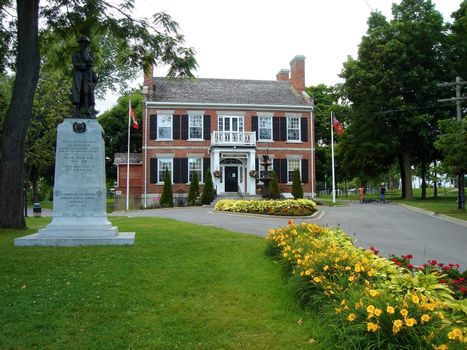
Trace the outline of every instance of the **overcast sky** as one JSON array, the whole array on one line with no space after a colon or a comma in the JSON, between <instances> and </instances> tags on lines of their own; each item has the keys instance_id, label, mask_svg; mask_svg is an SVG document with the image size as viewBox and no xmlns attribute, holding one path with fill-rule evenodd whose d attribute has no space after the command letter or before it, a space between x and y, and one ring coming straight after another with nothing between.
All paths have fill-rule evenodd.
<instances>
[{"instance_id":1,"label":"overcast sky","mask_svg":"<svg viewBox=\"0 0 467 350\"><path fill-rule=\"evenodd\" d=\"M306 56L306 86L322 83L332 85L340 81L338 76L348 55L356 57L359 44L367 29L367 21L372 10L380 10L387 18L391 18L391 4L400 0L235 0L231 1L215 0L136 0L136 16L143 17L161 11L167 12L178 23L185 38L185 45L194 48L199 66L195 72L196 77L211 78L274 80L277 72L284 68L289 69L289 62L297 54ZM433 0L437 10L443 14L445 21L451 21L450 15L458 9L462 0ZM104 100L97 102L97 109L103 112L114 104L118 96L109 93ZM164 76L167 72L166 67L155 67L154 76ZM141 76L134 84L140 84Z\"/></svg>"}]
</instances>

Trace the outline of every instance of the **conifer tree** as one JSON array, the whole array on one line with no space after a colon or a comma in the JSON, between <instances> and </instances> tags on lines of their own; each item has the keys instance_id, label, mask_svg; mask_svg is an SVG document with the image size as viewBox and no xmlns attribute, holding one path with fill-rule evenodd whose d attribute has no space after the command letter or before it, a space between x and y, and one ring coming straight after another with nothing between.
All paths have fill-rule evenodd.
<instances>
[{"instance_id":1,"label":"conifer tree","mask_svg":"<svg viewBox=\"0 0 467 350\"><path fill-rule=\"evenodd\" d=\"M211 172L208 168L205 178L205 184L202 195L201 200L202 204L211 204L214 199L215 195L215 193L212 180Z\"/></svg>"},{"instance_id":2,"label":"conifer tree","mask_svg":"<svg viewBox=\"0 0 467 350\"><path fill-rule=\"evenodd\" d=\"M173 194L172 190L172 186L170 174L167 168L165 168L164 175L164 185L162 194L160 198L160 203L161 207L174 207Z\"/></svg>"},{"instance_id":3,"label":"conifer tree","mask_svg":"<svg viewBox=\"0 0 467 350\"><path fill-rule=\"evenodd\" d=\"M271 181L269 184L269 188L270 196L271 199L279 199L281 194L277 178L277 175L275 171L273 170L271 173L272 180Z\"/></svg>"},{"instance_id":4,"label":"conifer tree","mask_svg":"<svg viewBox=\"0 0 467 350\"><path fill-rule=\"evenodd\" d=\"M198 197L199 193L199 183L198 176L196 172L194 172L191 180L190 185L188 196L188 205L196 205L196 201Z\"/></svg>"},{"instance_id":5,"label":"conifer tree","mask_svg":"<svg viewBox=\"0 0 467 350\"><path fill-rule=\"evenodd\" d=\"M300 171L296 168L293 172L292 188L291 192L294 197L294 199L299 199L303 198L304 192L303 194L303 189L301 181Z\"/></svg>"}]
</instances>

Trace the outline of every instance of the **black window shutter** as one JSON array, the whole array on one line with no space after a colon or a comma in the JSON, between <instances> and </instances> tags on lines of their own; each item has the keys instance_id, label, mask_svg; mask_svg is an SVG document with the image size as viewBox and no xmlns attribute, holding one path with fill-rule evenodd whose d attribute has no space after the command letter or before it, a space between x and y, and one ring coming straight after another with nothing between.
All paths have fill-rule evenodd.
<instances>
[{"instance_id":1,"label":"black window shutter","mask_svg":"<svg viewBox=\"0 0 467 350\"><path fill-rule=\"evenodd\" d=\"M189 128L188 124L189 120L189 116L187 115L182 115L181 118L181 139L183 140L187 140L188 138L188 134Z\"/></svg>"},{"instance_id":2,"label":"black window shutter","mask_svg":"<svg viewBox=\"0 0 467 350\"><path fill-rule=\"evenodd\" d=\"M203 177L202 181L205 182L206 176L208 172L209 170L210 172L210 158L203 158Z\"/></svg>"},{"instance_id":3,"label":"black window shutter","mask_svg":"<svg viewBox=\"0 0 467 350\"><path fill-rule=\"evenodd\" d=\"M280 136L279 140L282 141L287 141L287 118L285 117L281 117L280 120Z\"/></svg>"},{"instance_id":4,"label":"black window shutter","mask_svg":"<svg viewBox=\"0 0 467 350\"><path fill-rule=\"evenodd\" d=\"M151 158L150 161L150 183L157 183L157 158Z\"/></svg>"},{"instance_id":5,"label":"black window shutter","mask_svg":"<svg viewBox=\"0 0 467 350\"><path fill-rule=\"evenodd\" d=\"M188 181L188 159L186 158L174 158L174 166L173 179L174 183L187 183Z\"/></svg>"},{"instance_id":6,"label":"black window shutter","mask_svg":"<svg viewBox=\"0 0 467 350\"><path fill-rule=\"evenodd\" d=\"M188 158L181 158L180 161L180 183L188 183L189 179L188 178Z\"/></svg>"},{"instance_id":7,"label":"black window shutter","mask_svg":"<svg viewBox=\"0 0 467 350\"><path fill-rule=\"evenodd\" d=\"M287 159L280 159L281 164L280 169L281 167L280 182L283 183L287 183L288 181L288 172L287 163Z\"/></svg>"},{"instance_id":8,"label":"black window shutter","mask_svg":"<svg viewBox=\"0 0 467 350\"><path fill-rule=\"evenodd\" d=\"M301 119L301 141L304 142L308 141L308 133L307 122L307 118L303 117Z\"/></svg>"},{"instance_id":9,"label":"black window shutter","mask_svg":"<svg viewBox=\"0 0 467 350\"><path fill-rule=\"evenodd\" d=\"M273 140L275 141L279 141L280 139L280 118L278 117L273 117Z\"/></svg>"},{"instance_id":10,"label":"black window shutter","mask_svg":"<svg viewBox=\"0 0 467 350\"><path fill-rule=\"evenodd\" d=\"M150 139L154 140L157 139L157 115L150 115Z\"/></svg>"},{"instance_id":11,"label":"black window shutter","mask_svg":"<svg viewBox=\"0 0 467 350\"><path fill-rule=\"evenodd\" d=\"M280 180L281 168L281 164L280 159L273 159L273 169L275 172L277 177L278 183Z\"/></svg>"},{"instance_id":12,"label":"black window shutter","mask_svg":"<svg viewBox=\"0 0 467 350\"><path fill-rule=\"evenodd\" d=\"M203 124L203 128L204 140L210 140L211 138L211 116L209 115L204 115Z\"/></svg>"},{"instance_id":13,"label":"black window shutter","mask_svg":"<svg viewBox=\"0 0 467 350\"><path fill-rule=\"evenodd\" d=\"M308 183L308 159L302 159L301 162L301 173L302 183Z\"/></svg>"},{"instance_id":14,"label":"black window shutter","mask_svg":"<svg viewBox=\"0 0 467 350\"><path fill-rule=\"evenodd\" d=\"M252 131L255 132L256 132L256 138L258 141L259 137L258 122L258 117L256 116L252 116Z\"/></svg>"},{"instance_id":15,"label":"black window shutter","mask_svg":"<svg viewBox=\"0 0 467 350\"><path fill-rule=\"evenodd\" d=\"M255 169L257 172L259 177L259 169L260 171L259 164L259 158L256 158L255 161Z\"/></svg>"},{"instance_id":16,"label":"black window shutter","mask_svg":"<svg viewBox=\"0 0 467 350\"><path fill-rule=\"evenodd\" d=\"M172 120L173 118L173 139L175 140L179 140L180 138L180 115L173 115Z\"/></svg>"}]
</instances>

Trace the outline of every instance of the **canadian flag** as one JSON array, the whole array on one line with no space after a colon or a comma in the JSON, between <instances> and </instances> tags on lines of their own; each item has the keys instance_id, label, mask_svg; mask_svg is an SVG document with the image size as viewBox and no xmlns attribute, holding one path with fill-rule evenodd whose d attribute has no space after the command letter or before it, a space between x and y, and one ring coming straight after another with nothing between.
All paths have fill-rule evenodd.
<instances>
[{"instance_id":1,"label":"canadian flag","mask_svg":"<svg viewBox=\"0 0 467 350\"><path fill-rule=\"evenodd\" d=\"M336 119L338 118L333 117L332 124L332 125L338 136L341 136L344 131L344 126Z\"/></svg>"},{"instance_id":2,"label":"canadian flag","mask_svg":"<svg viewBox=\"0 0 467 350\"><path fill-rule=\"evenodd\" d=\"M129 115L131 118L133 122L133 128L135 129L139 129L139 125L136 119L136 117L132 108L131 104L130 103L129 110Z\"/></svg>"}]
</instances>

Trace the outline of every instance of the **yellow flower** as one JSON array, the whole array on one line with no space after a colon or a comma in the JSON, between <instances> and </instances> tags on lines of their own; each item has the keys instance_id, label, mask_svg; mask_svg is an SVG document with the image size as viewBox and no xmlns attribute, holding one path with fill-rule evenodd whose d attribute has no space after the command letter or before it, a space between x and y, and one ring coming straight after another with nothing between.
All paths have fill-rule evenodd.
<instances>
[{"instance_id":1,"label":"yellow flower","mask_svg":"<svg viewBox=\"0 0 467 350\"><path fill-rule=\"evenodd\" d=\"M459 328L455 328L450 332L448 333L448 337L450 340L454 340L458 339L461 340L462 336L462 332Z\"/></svg>"},{"instance_id":2,"label":"yellow flower","mask_svg":"<svg viewBox=\"0 0 467 350\"><path fill-rule=\"evenodd\" d=\"M393 321L393 333L394 335L398 333L402 327L403 325L403 321L398 319Z\"/></svg>"},{"instance_id":3,"label":"yellow flower","mask_svg":"<svg viewBox=\"0 0 467 350\"><path fill-rule=\"evenodd\" d=\"M368 313L374 313L375 309L376 308L372 305L368 305L366 310L367 310Z\"/></svg>"},{"instance_id":4,"label":"yellow flower","mask_svg":"<svg viewBox=\"0 0 467 350\"><path fill-rule=\"evenodd\" d=\"M401 315L405 317L407 317L408 313L408 312L406 309L402 309L400 312Z\"/></svg>"},{"instance_id":5,"label":"yellow flower","mask_svg":"<svg viewBox=\"0 0 467 350\"><path fill-rule=\"evenodd\" d=\"M376 273L374 269L370 269L367 274L369 277L372 277L376 275Z\"/></svg>"},{"instance_id":6,"label":"yellow flower","mask_svg":"<svg viewBox=\"0 0 467 350\"><path fill-rule=\"evenodd\" d=\"M417 324L417 323L416 319L412 318L407 319L405 321L405 323L408 327L412 327Z\"/></svg>"},{"instance_id":7,"label":"yellow flower","mask_svg":"<svg viewBox=\"0 0 467 350\"><path fill-rule=\"evenodd\" d=\"M356 319L356 315L353 313L352 313L348 315L347 319L350 321L354 321Z\"/></svg>"},{"instance_id":8,"label":"yellow flower","mask_svg":"<svg viewBox=\"0 0 467 350\"><path fill-rule=\"evenodd\" d=\"M322 282L321 278L317 277L313 277L315 278L313 279L315 283L319 283Z\"/></svg>"},{"instance_id":9,"label":"yellow flower","mask_svg":"<svg viewBox=\"0 0 467 350\"><path fill-rule=\"evenodd\" d=\"M346 266L345 269L347 271L351 270L352 269L348 266Z\"/></svg>"},{"instance_id":10,"label":"yellow flower","mask_svg":"<svg viewBox=\"0 0 467 350\"><path fill-rule=\"evenodd\" d=\"M371 290L370 288L369 293L371 297L375 297L379 295L381 293L376 290L372 289Z\"/></svg>"},{"instance_id":11,"label":"yellow flower","mask_svg":"<svg viewBox=\"0 0 467 350\"><path fill-rule=\"evenodd\" d=\"M382 310L377 308L375 308L374 313L375 315L379 317L382 313Z\"/></svg>"},{"instance_id":12,"label":"yellow flower","mask_svg":"<svg viewBox=\"0 0 467 350\"><path fill-rule=\"evenodd\" d=\"M442 320L444 320L444 313L440 311L440 312L437 313L438 317Z\"/></svg>"},{"instance_id":13,"label":"yellow flower","mask_svg":"<svg viewBox=\"0 0 467 350\"><path fill-rule=\"evenodd\" d=\"M448 345L444 344L443 344L439 346L433 345L433 346L435 350L448 350Z\"/></svg>"},{"instance_id":14,"label":"yellow flower","mask_svg":"<svg viewBox=\"0 0 467 350\"><path fill-rule=\"evenodd\" d=\"M375 332L379 329L381 328L378 324L370 322L367 322L367 331L370 332Z\"/></svg>"},{"instance_id":15,"label":"yellow flower","mask_svg":"<svg viewBox=\"0 0 467 350\"><path fill-rule=\"evenodd\" d=\"M387 310L386 308L387 313L392 314L394 314L395 311L393 307L391 306L387 306Z\"/></svg>"},{"instance_id":16,"label":"yellow flower","mask_svg":"<svg viewBox=\"0 0 467 350\"><path fill-rule=\"evenodd\" d=\"M324 271L327 271L329 268L328 264L327 266L326 264L323 268Z\"/></svg>"},{"instance_id":17,"label":"yellow flower","mask_svg":"<svg viewBox=\"0 0 467 350\"><path fill-rule=\"evenodd\" d=\"M340 314L342 311L342 309L340 308L335 308L335 312L336 314Z\"/></svg>"},{"instance_id":18,"label":"yellow flower","mask_svg":"<svg viewBox=\"0 0 467 350\"><path fill-rule=\"evenodd\" d=\"M347 279L351 282L353 282L355 279L356 278L352 275Z\"/></svg>"},{"instance_id":19,"label":"yellow flower","mask_svg":"<svg viewBox=\"0 0 467 350\"><path fill-rule=\"evenodd\" d=\"M426 323L430 320L430 316L427 314L423 314L421 317L421 321L422 323Z\"/></svg>"},{"instance_id":20,"label":"yellow flower","mask_svg":"<svg viewBox=\"0 0 467 350\"><path fill-rule=\"evenodd\" d=\"M411 298L413 303L416 304L420 303L418 302L420 301L418 296L414 294Z\"/></svg>"}]
</instances>

